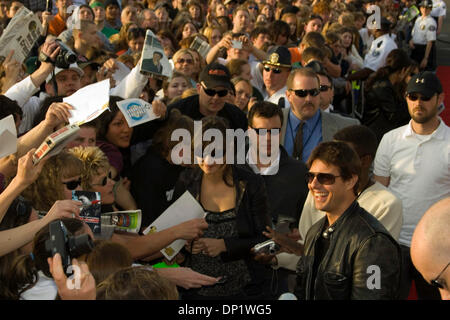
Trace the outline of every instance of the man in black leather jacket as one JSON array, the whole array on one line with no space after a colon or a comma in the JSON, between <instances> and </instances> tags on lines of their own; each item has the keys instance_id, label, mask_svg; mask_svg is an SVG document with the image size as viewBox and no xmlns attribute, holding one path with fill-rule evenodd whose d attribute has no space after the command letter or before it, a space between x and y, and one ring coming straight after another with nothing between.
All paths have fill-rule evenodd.
<instances>
[{"instance_id":1,"label":"man in black leather jacket","mask_svg":"<svg viewBox=\"0 0 450 320\"><path fill-rule=\"evenodd\" d=\"M345 143L333 141L321 143L312 153L308 161L309 172L307 176L308 186L313 194L316 208L326 213L325 217L312 226L306 236L303 254L297 266L297 284L295 293L299 299L317 300L342 299L397 299L400 285L401 256L400 247L379 221L358 205L356 193L360 171L360 165L359 158L353 149Z\"/></svg>"}]
</instances>

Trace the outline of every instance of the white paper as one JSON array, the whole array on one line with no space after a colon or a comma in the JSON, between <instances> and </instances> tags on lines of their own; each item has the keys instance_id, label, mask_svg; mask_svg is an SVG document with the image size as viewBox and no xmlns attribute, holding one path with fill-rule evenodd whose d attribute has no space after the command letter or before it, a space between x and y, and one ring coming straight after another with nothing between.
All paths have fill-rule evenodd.
<instances>
[{"instance_id":1,"label":"white paper","mask_svg":"<svg viewBox=\"0 0 450 320\"><path fill-rule=\"evenodd\" d=\"M16 152L17 150L17 133L14 119L13 115L10 115L0 120L0 158L7 156Z\"/></svg>"},{"instance_id":2,"label":"white paper","mask_svg":"<svg viewBox=\"0 0 450 320\"><path fill-rule=\"evenodd\" d=\"M151 104L141 99L134 98L130 99L124 100L117 102L117 105L123 114L130 128L146 122L151 121L159 117L153 112Z\"/></svg>"},{"instance_id":3,"label":"white paper","mask_svg":"<svg viewBox=\"0 0 450 320\"><path fill-rule=\"evenodd\" d=\"M157 232L179 224L183 222L197 218L202 218L206 215L201 206L187 190L183 195L179 198L168 208L147 228L143 232L145 235L151 232ZM173 259L186 243L186 240L178 239L165 248L159 251L169 260Z\"/></svg>"},{"instance_id":4,"label":"white paper","mask_svg":"<svg viewBox=\"0 0 450 320\"><path fill-rule=\"evenodd\" d=\"M151 30L147 30L144 45L142 52L142 58L140 68L141 73L148 75L152 74L153 75L165 77L170 77L172 74L172 67L167 57L161 44L155 35ZM162 57L158 60L157 56L154 56L154 53L159 53Z\"/></svg>"},{"instance_id":5,"label":"white paper","mask_svg":"<svg viewBox=\"0 0 450 320\"><path fill-rule=\"evenodd\" d=\"M69 103L75 109L71 110L72 117L69 118L69 123L81 125L83 123L88 122L96 118L108 108L109 101L110 81L111 80L107 79L84 87L76 91L75 93L68 97L63 98L63 102Z\"/></svg>"},{"instance_id":6,"label":"white paper","mask_svg":"<svg viewBox=\"0 0 450 320\"><path fill-rule=\"evenodd\" d=\"M126 65L121 62L117 61L116 64L118 67L119 68L115 70L112 76L115 81L115 85L117 86L130 72L131 71Z\"/></svg>"}]
</instances>

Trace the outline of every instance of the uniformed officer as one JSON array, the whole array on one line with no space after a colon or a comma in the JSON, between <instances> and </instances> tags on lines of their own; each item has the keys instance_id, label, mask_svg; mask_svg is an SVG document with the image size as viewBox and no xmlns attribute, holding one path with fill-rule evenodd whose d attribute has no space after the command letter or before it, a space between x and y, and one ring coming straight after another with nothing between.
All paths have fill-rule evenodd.
<instances>
[{"instance_id":1,"label":"uniformed officer","mask_svg":"<svg viewBox=\"0 0 450 320\"><path fill-rule=\"evenodd\" d=\"M412 37L409 43L411 50L412 48L411 56L419 65L420 69L423 70L434 71L436 68L436 56L433 51L432 48L436 40L436 35L437 25L435 20L430 15L433 5L432 0L424 0L419 4L421 15L416 20L411 34Z\"/></svg>"},{"instance_id":2,"label":"uniformed officer","mask_svg":"<svg viewBox=\"0 0 450 320\"><path fill-rule=\"evenodd\" d=\"M380 28L374 30L375 41L373 40L370 48L367 54L365 55L363 69L359 71L348 76L347 80L351 81L356 80L364 80L368 78L370 74L377 71L381 67L385 65L386 58L391 51L398 48L397 45L390 35L390 30L391 22L383 16L380 22Z\"/></svg>"},{"instance_id":3,"label":"uniformed officer","mask_svg":"<svg viewBox=\"0 0 450 320\"><path fill-rule=\"evenodd\" d=\"M263 94L264 100L278 105L282 108L286 108L291 107L286 97L286 82L292 68L291 65L291 54L287 47L283 46L275 46L268 51L268 59L263 61L254 72L255 75L252 82Z\"/></svg>"}]
</instances>

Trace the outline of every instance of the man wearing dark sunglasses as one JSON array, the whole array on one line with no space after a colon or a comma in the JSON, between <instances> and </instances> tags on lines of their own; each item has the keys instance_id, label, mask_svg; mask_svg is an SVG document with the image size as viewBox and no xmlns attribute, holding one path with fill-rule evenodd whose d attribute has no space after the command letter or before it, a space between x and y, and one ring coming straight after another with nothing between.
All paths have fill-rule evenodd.
<instances>
[{"instance_id":1,"label":"man wearing dark sunglasses","mask_svg":"<svg viewBox=\"0 0 450 320\"><path fill-rule=\"evenodd\" d=\"M271 237L283 247L291 248L289 251L301 256L297 265L297 280L295 293L299 300L366 300L397 299L399 290L401 263L401 251L399 246L382 224L357 203L357 195L361 166L359 158L354 149L344 142L338 141L320 143L312 152L307 164L309 171L306 175L308 187L313 196L316 209L325 212L325 216L310 228L302 245L287 241L271 230L266 235Z\"/></svg>"},{"instance_id":2,"label":"man wearing dark sunglasses","mask_svg":"<svg viewBox=\"0 0 450 320\"><path fill-rule=\"evenodd\" d=\"M235 129L242 128L244 131L247 130L247 119L244 112L235 106L224 102L229 90L234 92L234 86L231 82L230 73L226 67L219 63L212 63L205 67L200 74L197 88L198 94L178 101L168 106L168 113L173 108L179 109L181 113L191 117L194 120L200 120L206 116L216 115L224 118L228 120L231 129Z\"/></svg>"},{"instance_id":3,"label":"man wearing dark sunglasses","mask_svg":"<svg viewBox=\"0 0 450 320\"><path fill-rule=\"evenodd\" d=\"M287 47L281 46L276 46L269 50L268 56L268 60L263 61L263 76L264 88L263 92L264 100L277 104L282 108L289 108L289 103L286 97L286 82L291 70L291 55Z\"/></svg>"},{"instance_id":4,"label":"man wearing dark sunglasses","mask_svg":"<svg viewBox=\"0 0 450 320\"><path fill-rule=\"evenodd\" d=\"M412 280L414 280L419 299L439 299L439 292L422 279L412 264L410 254L411 241L414 230L425 211L438 201L450 195L450 176L448 155L450 151L450 128L438 117L438 107L444 99L442 84L434 73L426 71L413 76L408 83L406 91L406 100L411 120L409 124L387 132L383 137L379 145L374 163L374 178L385 186L402 200L403 210L403 223L399 240L402 249L403 261L403 274L401 298L406 299L409 293Z\"/></svg>"},{"instance_id":5,"label":"man wearing dark sunglasses","mask_svg":"<svg viewBox=\"0 0 450 320\"><path fill-rule=\"evenodd\" d=\"M329 141L333 139L333 135L339 130L347 126L360 124L358 120L341 116L336 114L326 113L320 110L320 81L316 73L311 68L304 68L300 69L296 69L288 76L286 96L292 108L283 110L283 126L281 132L281 142L286 149L288 154L305 162L308 158L312 150L322 141Z\"/></svg>"},{"instance_id":6,"label":"man wearing dark sunglasses","mask_svg":"<svg viewBox=\"0 0 450 320\"><path fill-rule=\"evenodd\" d=\"M433 205L424 215L419 222L413 234L411 245L411 256L413 264L427 282L439 289L442 300L450 300L450 238L447 233L450 228L450 196Z\"/></svg>"}]
</instances>

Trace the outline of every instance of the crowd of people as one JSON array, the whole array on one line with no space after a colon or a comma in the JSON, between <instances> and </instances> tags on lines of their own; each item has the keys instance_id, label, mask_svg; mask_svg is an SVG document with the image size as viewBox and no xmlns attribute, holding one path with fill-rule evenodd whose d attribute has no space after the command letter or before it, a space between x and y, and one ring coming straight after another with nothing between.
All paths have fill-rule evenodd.
<instances>
[{"instance_id":1,"label":"crowd of people","mask_svg":"<svg viewBox=\"0 0 450 320\"><path fill-rule=\"evenodd\" d=\"M436 75L437 63L436 38L441 32L447 9L443 0L278 0L55 0L50 8L46 0L0 0L0 33L23 6L35 13L42 23L42 32L24 62L14 60L12 51L0 63L0 120L12 114L17 132L17 151L0 159L0 299L64 299L274 300L289 291L299 300L408 299L413 283L419 299L450 299L450 129L438 115L444 107L444 88ZM109 80L109 108L94 120L80 124L78 134L60 153L35 163L32 155L46 137L70 122L72 106L62 99L93 83ZM141 209L142 226L138 235L114 232L107 240L96 235L80 216L82 203L72 199L74 190L100 193L102 213ZM205 212L204 217L188 220L157 232L142 232L188 191ZM84 240L83 250L69 249L74 282L67 281L66 257L49 249L55 223L69 235ZM131 127L117 103L132 98L148 101L158 119ZM144 43L150 29L163 49L154 56L152 74L142 72ZM185 240L185 247L170 261L160 251L178 239ZM69 48L78 58L61 65L61 53ZM161 60L166 59L172 69L169 76L162 76ZM227 140L230 130L249 133L240 145L238 134ZM190 139L179 141L178 130L188 133ZM196 42L202 41L209 50L196 50ZM267 240L272 240L263 251L254 249ZM208 137L212 131L223 139Z\"/></svg>"}]
</instances>

